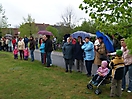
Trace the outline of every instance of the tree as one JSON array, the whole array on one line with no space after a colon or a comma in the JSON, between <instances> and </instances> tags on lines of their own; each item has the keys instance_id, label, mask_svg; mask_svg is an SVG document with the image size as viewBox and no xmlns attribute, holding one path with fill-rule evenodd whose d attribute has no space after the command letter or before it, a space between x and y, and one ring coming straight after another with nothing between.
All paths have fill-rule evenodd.
<instances>
[{"instance_id":1,"label":"tree","mask_svg":"<svg viewBox=\"0 0 132 99\"><path fill-rule=\"evenodd\" d=\"M73 31L73 32L80 31L85 31L86 32L95 34L96 30L97 32L96 27L97 26L96 23L93 21L95 20L87 20L89 21L85 20L84 20L81 25L74 28Z\"/></svg>"},{"instance_id":2,"label":"tree","mask_svg":"<svg viewBox=\"0 0 132 99\"><path fill-rule=\"evenodd\" d=\"M46 29L46 30L51 32L53 35L53 36L58 38L59 34L58 35L58 30L55 28L51 26L48 26Z\"/></svg>"},{"instance_id":3,"label":"tree","mask_svg":"<svg viewBox=\"0 0 132 99\"><path fill-rule=\"evenodd\" d=\"M19 27L20 35L21 36L25 36L23 35L30 36L33 34L36 34L38 31L38 27L35 26L35 19L32 19L31 15L27 15L29 16L27 18L23 18L24 22L23 21L21 25L20 23L20 29Z\"/></svg>"},{"instance_id":4,"label":"tree","mask_svg":"<svg viewBox=\"0 0 132 99\"><path fill-rule=\"evenodd\" d=\"M2 33L2 28L7 28L8 26L7 19L8 19L5 15L5 10L3 8L2 4L0 4L0 38L1 38L3 34Z\"/></svg>"},{"instance_id":5,"label":"tree","mask_svg":"<svg viewBox=\"0 0 132 99\"><path fill-rule=\"evenodd\" d=\"M132 26L132 21L131 23L132 19L131 17L132 15L132 7L131 5L132 1L130 0L102 0L99 1L95 0L84 0L83 3L87 5L83 6L83 4L80 4L79 8L80 8L86 12L87 14L89 11L89 16L91 16L91 18L96 20L100 25L98 28L101 30L103 29L104 31L103 27L106 26L105 28L107 28L104 30L108 30L109 29L111 33L116 31L117 31L117 28L119 32L124 32L124 30L123 29L127 27ZM112 25L110 24L113 24L115 28L114 29L110 28L108 28Z\"/></svg>"},{"instance_id":6,"label":"tree","mask_svg":"<svg viewBox=\"0 0 132 99\"><path fill-rule=\"evenodd\" d=\"M62 23L65 24L63 25L67 27L74 28L75 27L76 17L72 7L68 6L70 7L67 7L65 12L61 15L62 21Z\"/></svg>"},{"instance_id":7,"label":"tree","mask_svg":"<svg viewBox=\"0 0 132 99\"><path fill-rule=\"evenodd\" d=\"M127 40L126 40L128 48L129 48L132 54L132 46L130 46L130 42L132 39L132 33L128 32L128 29L130 32L132 25L132 17L131 19L132 13L132 5L131 7L132 1L130 0L83 0L83 2L84 3L80 4L79 8L83 10L85 10L86 13L89 13L89 16L91 16L91 18L95 20L99 25L98 24L98 29L105 33L112 34L117 33L117 32L121 34L122 36L127 37ZM131 34L128 34L129 33Z\"/></svg>"}]
</instances>

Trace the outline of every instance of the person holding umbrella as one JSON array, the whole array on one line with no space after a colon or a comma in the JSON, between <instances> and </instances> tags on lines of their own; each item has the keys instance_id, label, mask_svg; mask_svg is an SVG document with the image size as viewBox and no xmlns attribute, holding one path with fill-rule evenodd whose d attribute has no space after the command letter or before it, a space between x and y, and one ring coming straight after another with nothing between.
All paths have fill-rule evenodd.
<instances>
[{"instance_id":1,"label":"person holding umbrella","mask_svg":"<svg viewBox=\"0 0 132 99\"><path fill-rule=\"evenodd\" d=\"M52 50L53 51L52 45L52 41L50 39L50 35L46 35L46 37L45 41L46 39L45 44L45 49L47 60L47 67L50 67L52 65L51 54Z\"/></svg>"},{"instance_id":2,"label":"person holding umbrella","mask_svg":"<svg viewBox=\"0 0 132 99\"><path fill-rule=\"evenodd\" d=\"M99 43L99 45L97 46L95 46L95 55L94 64L98 66L99 68L101 66L101 62L104 60L108 60L105 58L107 57L105 43L104 45L103 38L104 37L98 37ZM101 57L101 55L102 55L102 56Z\"/></svg>"}]
</instances>

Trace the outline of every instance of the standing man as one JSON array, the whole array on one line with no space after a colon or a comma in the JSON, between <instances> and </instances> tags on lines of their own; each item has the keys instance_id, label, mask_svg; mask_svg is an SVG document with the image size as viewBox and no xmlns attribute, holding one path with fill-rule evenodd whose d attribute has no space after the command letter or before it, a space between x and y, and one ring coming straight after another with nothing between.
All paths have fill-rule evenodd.
<instances>
[{"instance_id":1,"label":"standing man","mask_svg":"<svg viewBox=\"0 0 132 99\"><path fill-rule=\"evenodd\" d=\"M25 48L28 47L28 41L29 41L26 35L25 36L24 38Z\"/></svg>"},{"instance_id":2,"label":"standing man","mask_svg":"<svg viewBox=\"0 0 132 99\"><path fill-rule=\"evenodd\" d=\"M29 46L30 50L31 60L33 63L34 59L34 55L35 45L35 41L33 36L31 36L30 39L30 44Z\"/></svg>"},{"instance_id":3,"label":"standing man","mask_svg":"<svg viewBox=\"0 0 132 99\"><path fill-rule=\"evenodd\" d=\"M84 65L83 56L84 51L81 49L81 46L84 44L82 40L82 37L78 36L78 40L75 45L74 48L74 58L75 56L77 70L78 72L82 72L83 70Z\"/></svg>"},{"instance_id":4,"label":"standing man","mask_svg":"<svg viewBox=\"0 0 132 99\"><path fill-rule=\"evenodd\" d=\"M50 67L52 64L51 55L52 50L53 51L52 45L52 41L50 40L50 36L48 35L46 35L45 49L47 60L47 67Z\"/></svg>"},{"instance_id":5,"label":"standing man","mask_svg":"<svg viewBox=\"0 0 132 99\"><path fill-rule=\"evenodd\" d=\"M73 57L73 52L74 48L73 50L73 44L71 42L69 37L68 36L67 40L66 44L65 42L62 48L63 53L63 57L65 61L66 71L64 72L68 72L68 64L69 66L70 73L72 73Z\"/></svg>"}]
</instances>

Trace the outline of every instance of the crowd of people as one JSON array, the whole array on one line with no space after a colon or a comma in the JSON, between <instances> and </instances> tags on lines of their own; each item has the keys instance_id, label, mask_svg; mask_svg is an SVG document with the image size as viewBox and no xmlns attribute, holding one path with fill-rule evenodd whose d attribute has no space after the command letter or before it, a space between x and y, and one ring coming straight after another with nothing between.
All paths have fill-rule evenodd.
<instances>
[{"instance_id":1,"label":"crowd of people","mask_svg":"<svg viewBox=\"0 0 132 99\"><path fill-rule=\"evenodd\" d=\"M124 38L123 38L119 40L114 37L114 34L113 37L113 43L114 51L116 52L108 52L105 45L103 41L103 37L99 37L93 42L90 41L90 37L85 37L85 39L83 41L81 36L77 36L79 37L77 39L70 37L67 38L67 42L65 42L62 48L64 60L65 60L66 72L70 71L71 72L72 72L72 68L74 61L76 61L77 72L82 72L85 64L88 78L92 76L91 70L92 72L92 66L96 65L98 67L97 73L94 79L93 77L94 81L95 79L98 81L93 82L95 86L96 85L100 82L100 78L105 76L108 72L108 69L106 68L111 68L112 72L111 91L110 96L112 97L116 96L120 97L121 95L121 89L122 91L126 90L126 74L129 70L129 75L128 73L129 79L127 91L129 94L132 90L132 55L130 55L129 50L126 45L125 40ZM120 69L117 68L123 67L123 71ZM118 72L115 73L116 69ZM68 67L69 65L69 69Z\"/></svg>"},{"instance_id":2,"label":"crowd of people","mask_svg":"<svg viewBox=\"0 0 132 99\"><path fill-rule=\"evenodd\" d=\"M120 97L121 95L121 89L123 92L126 88L126 82L125 77L127 72L129 71L129 83L127 91L128 92L130 93L132 90L132 55L129 54L129 50L128 50L124 39L119 40L113 37L113 44L115 52L109 53L111 52L108 52L103 41L103 38L101 37L96 38L95 42L90 41L90 37L85 37L84 41L81 36L77 36L79 37L76 39L71 36L70 36L66 38L66 42L64 43L62 47L63 57L65 61L65 68L66 68L65 72L69 72L72 73L72 69L73 65L76 65L77 71L82 73L83 71L84 65L86 68L88 78L92 76L92 68L93 64L97 65L98 69L95 78L93 78L94 84L95 85L97 85L99 83L100 79L106 75L108 71L107 67L110 67L112 70L112 78L111 91L110 96L112 97L116 95ZM33 63L34 59L34 50L39 48L41 54L41 62L42 64L46 64L46 67L50 67L52 65L51 54L54 48L53 47L53 41L51 40L49 35L43 35L41 39L39 39L39 41L32 36L28 39L26 36L23 38L14 38L11 40L7 38L2 38L0 42L1 50L5 51L9 51L12 52L11 46L10 44L14 45L13 46L13 49L14 59L18 59L18 52L20 55L20 59L28 60L29 54L29 50L30 52L31 60ZM118 78L118 76L115 77L115 70L122 65L124 68L123 72L122 73L123 75ZM108 60L110 56L114 57L114 58L110 60L110 64ZM38 42L36 45L36 41L39 42L40 46L41 47L38 47ZM117 87L117 91L115 91L116 89ZM56 41L56 39L53 40Z\"/></svg>"}]
</instances>

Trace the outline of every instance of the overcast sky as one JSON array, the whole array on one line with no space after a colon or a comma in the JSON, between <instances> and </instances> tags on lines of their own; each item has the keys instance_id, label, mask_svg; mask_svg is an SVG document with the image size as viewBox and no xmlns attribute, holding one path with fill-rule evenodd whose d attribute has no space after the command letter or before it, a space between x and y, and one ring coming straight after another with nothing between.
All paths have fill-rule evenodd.
<instances>
[{"instance_id":1,"label":"overcast sky","mask_svg":"<svg viewBox=\"0 0 132 99\"><path fill-rule=\"evenodd\" d=\"M64 12L65 13L67 8L70 7L72 8L74 13L75 13L76 19L77 22L80 18L84 18L88 19L88 14L85 14L85 11L80 10L79 8L79 4L82 3L83 0L0 0L0 2L5 10L5 15L6 15L8 19L8 23L11 24L11 27L18 25L23 22L23 17L26 19L29 13L35 21L37 23L44 23L53 25L57 23L62 21L61 16Z\"/></svg>"}]
</instances>

